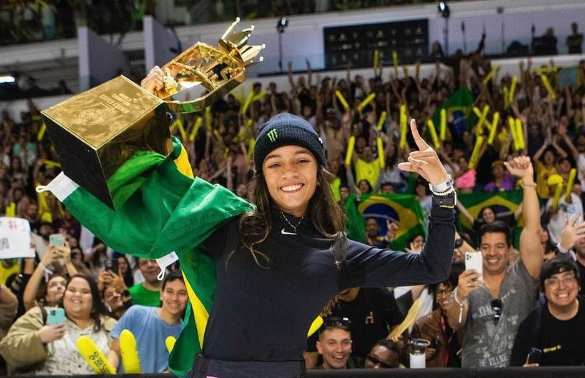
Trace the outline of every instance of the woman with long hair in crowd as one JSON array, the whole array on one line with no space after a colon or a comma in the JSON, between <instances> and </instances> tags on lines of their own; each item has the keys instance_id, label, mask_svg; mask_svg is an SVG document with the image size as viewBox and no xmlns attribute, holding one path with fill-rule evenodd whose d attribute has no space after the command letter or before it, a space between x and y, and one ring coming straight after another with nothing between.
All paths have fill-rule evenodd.
<instances>
[{"instance_id":1,"label":"woman with long hair in crowd","mask_svg":"<svg viewBox=\"0 0 585 378\"><path fill-rule=\"evenodd\" d=\"M31 372L35 375L69 375L94 374L93 370L86 362L80 354L77 348L77 341L79 337L84 335L90 337L95 345L105 354L109 351L110 339L109 333L115 324L115 320L111 318L102 316L102 302L95 281L90 277L79 274L73 276L68 283L64 294L59 306L45 308L48 315L44 315L40 307L35 307L22 316L16 321L0 344L0 352L10 366L18 372ZM47 324L47 320L53 310L63 308L65 316L62 323L52 324Z\"/></svg>"}]
</instances>

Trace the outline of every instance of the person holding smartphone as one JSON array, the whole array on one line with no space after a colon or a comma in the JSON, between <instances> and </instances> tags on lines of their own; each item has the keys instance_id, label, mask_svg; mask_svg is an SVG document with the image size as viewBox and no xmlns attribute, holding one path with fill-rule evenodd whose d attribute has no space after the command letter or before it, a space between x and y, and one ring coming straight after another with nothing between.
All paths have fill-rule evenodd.
<instances>
[{"instance_id":1,"label":"person holding smartphone","mask_svg":"<svg viewBox=\"0 0 585 378\"><path fill-rule=\"evenodd\" d=\"M514 251L511 242L511 230L505 223L496 220L480 228L480 249L482 257L482 275L474 269L468 269L459 275L457 288L453 291L453 301L447 311L448 322L453 329L459 331L464 330L464 343L462 357L462 367L467 368L490 367L508 367L515 336L520 322L526 318L535 307L538 291L538 279L543 261L543 253L540 243L540 214L532 164L529 157L522 156L505 163L507 169L522 180L523 193L522 212L524 227L520 236L520 258L512 263L511 256Z\"/></svg>"},{"instance_id":2,"label":"person holding smartphone","mask_svg":"<svg viewBox=\"0 0 585 378\"><path fill-rule=\"evenodd\" d=\"M78 273L71 260L71 249L66 241L63 246L50 245L47 251L38 264L26 285L22 298L25 312L40 304L45 305L52 306L56 305L63 295L68 276L72 276ZM44 281L44 293L39 293L39 289ZM64 263L65 272L62 267Z\"/></svg>"},{"instance_id":3,"label":"person holding smartphone","mask_svg":"<svg viewBox=\"0 0 585 378\"><path fill-rule=\"evenodd\" d=\"M105 355L108 351L111 344L110 333L116 323L114 319L102 316L102 302L95 281L89 276L79 274L73 276L67 284L63 298L60 306L43 308L35 307L19 318L16 321L0 344L0 352L10 366L18 373L26 373L31 372L35 375L82 375L95 374L94 370L88 365L78 351L76 342L80 336L85 335L91 338L94 343Z\"/></svg>"}]
</instances>

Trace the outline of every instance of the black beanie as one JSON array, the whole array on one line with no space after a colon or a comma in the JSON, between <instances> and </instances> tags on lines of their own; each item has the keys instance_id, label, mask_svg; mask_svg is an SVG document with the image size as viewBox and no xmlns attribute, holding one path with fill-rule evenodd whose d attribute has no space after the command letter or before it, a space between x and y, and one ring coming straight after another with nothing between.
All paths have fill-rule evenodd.
<instances>
[{"instance_id":1,"label":"black beanie","mask_svg":"<svg viewBox=\"0 0 585 378\"><path fill-rule=\"evenodd\" d=\"M254 150L254 161L256 172L259 173L262 171L262 165L265 158L271 151L280 147L290 145L295 145L305 148L311 152L320 165L325 165L326 160L325 155L325 151L322 140L309 122L301 118L288 113L282 113L274 116L261 126L259 133L256 139Z\"/></svg>"}]
</instances>

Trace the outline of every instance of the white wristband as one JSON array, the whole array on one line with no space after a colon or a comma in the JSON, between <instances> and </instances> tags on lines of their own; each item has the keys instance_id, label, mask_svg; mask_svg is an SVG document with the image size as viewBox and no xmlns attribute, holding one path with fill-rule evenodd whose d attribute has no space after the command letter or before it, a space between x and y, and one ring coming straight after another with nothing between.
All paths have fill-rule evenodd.
<instances>
[{"instance_id":1,"label":"white wristband","mask_svg":"<svg viewBox=\"0 0 585 378\"><path fill-rule=\"evenodd\" d=\"M433 185L429 183L429 187L432 193L438 195L440 195L446 192L452 188L454 183L452 177L448 174L447 180L436 185Z\"/></svg>"}]
</instances>

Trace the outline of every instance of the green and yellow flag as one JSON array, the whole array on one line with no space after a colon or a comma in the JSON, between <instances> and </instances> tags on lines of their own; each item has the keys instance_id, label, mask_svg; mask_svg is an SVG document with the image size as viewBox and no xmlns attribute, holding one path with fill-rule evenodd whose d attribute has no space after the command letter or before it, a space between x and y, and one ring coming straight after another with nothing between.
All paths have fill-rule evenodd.
<instances>
[{"instance_id":1,"label":"green and yellow flag","mask_svg":"<svg viewBox=\"0 0 585 378\"><path fill-rule=\"evenodd\" d=\"M396 237L392 244L392 248L396 250L404 250L407 245L408 241L418 235L425 235L423 223L423 213L419 203L414 195L406 194L363 194L359 202L357 202L354 195L350 195L345 204L346 214L348 218L348 237L354 240L361 241L365 241L365 220L368 218L375 218L380 226L380 232L379 236L384 236L387 231L387 220L399 225L397 232Z\"/></svg>"},{"instance_id":2,"label":"green and yellow flag","mask_svg":"<svg viewBox=\"0 0 585 378\"><path fill-rule=\"evenodd\" d=\"M140 152L127 161L107 182L114 201L120 207L116 212L64 175L60 175L47 186L78 220L106 244L117 251L145 258L156 259L175 251L178 256L186 281L190 302L182 332L174 347L169 360L169 369L177 376L185 376L192 367L196 354L201 351L204 333L212 303L216 285L215 264L210 256L199 251L196 246L231 218L253 209L252 205L219 185L212 185L202 179L190 177L180 171L174 159L179 158L184 150L178 140L173 139L173 153L168 157L152 152Z\"/></svg>"},{"instance_id":3,"label":"green and yellow flag","mask_svg":"<svg viewBox=\"0 0 585 378\"><path fill-rule=\"evenodd\" d=\"M460 135L461 135L463 131L475 125L469 122L469 117L473 115L472 106L473 108L473 96L471 91L466 87L462 86L454 92L452 96L448 98L442 106L436 110L432 117L432 120L438 131L441 123L441 110L445 109L447 121L451 115L452 117L453 130ZM450 134L450 132L447 128L447 133Z\"/></svg>"},{"instance_id":4,"label":"green and yellow flag","mask_svg":"<svg viewBox=\"0 0 585 378\"><path fill-rule=\"evenodd\" d=\"M514 213L518 208L522 201L523 195L522 190L509 190L511 191L479 192L459 194L458 199L465 207L474 219L478 219L479 213L486 207L491 207L494 211L497 218L504 220L510 220L514 218ZM458 229L462 232L473 234L472 225L467 218L458 212L457 218L459 225ZM514 244L517 245L518 232L514 232Z\"/></svg>"}]
</instances>

